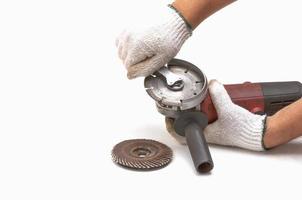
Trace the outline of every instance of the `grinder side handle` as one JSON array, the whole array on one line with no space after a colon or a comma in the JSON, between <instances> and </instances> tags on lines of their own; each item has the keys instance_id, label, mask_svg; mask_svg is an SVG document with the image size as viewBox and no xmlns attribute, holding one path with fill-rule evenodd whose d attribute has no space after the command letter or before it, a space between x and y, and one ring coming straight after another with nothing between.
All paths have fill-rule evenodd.
<instances>
[{"instance_id":1,"label":"grinder side handle","mask_svg":"<svg viewBox=\"0 0 302 200\"><path fill-rule=\"evenodd\" d=\"M185 136L190 152L193 162L197 171L201 173L205 173L211 171L214 166L209 149L207 142L203 133L203 129L207 126L208 122L206 115L200 112L186 112L181 114L178 118L174 120L174 128L176 133L182 136Z\"/></svg>"},{"instance_id":2,"label":"grinder side handle","mask_svg":"<svg viewBox=\"0 0 302 200\"><path fill-rule=\"evenodd\" d=\"M201 173L205 173L211 171L214 166L208 146L205 137L201 128L198 124L193 122L193 123L188 124L186 128L185 129L185 135L188 147L189 147L190 153L195 166L196 170Z\"/></svg>"}]
</instances>

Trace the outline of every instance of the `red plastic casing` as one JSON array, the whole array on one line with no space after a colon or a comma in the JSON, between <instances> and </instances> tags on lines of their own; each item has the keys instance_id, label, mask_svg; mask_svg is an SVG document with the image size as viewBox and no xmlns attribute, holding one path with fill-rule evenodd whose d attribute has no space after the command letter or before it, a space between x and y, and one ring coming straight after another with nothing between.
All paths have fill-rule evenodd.
<instances>
[{"instance_id":1,"label":"red plastic casing","mask_svg":"<svg viewBox=\"0 0 302 200\"><path fill-rule=\"evenodd\" d=\"M253 83L247 82L242 84L238 84L224 85L224 86L231 98L233 102L234 103L248 110L253 113L264 113L264 107L265 105L263 93L261 85L258 83ZM200 107L201 105L201 111L207 115L209 123L210 123L214 122L217 118L217 114L211 98L209 92L208 93L205 99L201 102Z\"/></svg>"}]
</instances>

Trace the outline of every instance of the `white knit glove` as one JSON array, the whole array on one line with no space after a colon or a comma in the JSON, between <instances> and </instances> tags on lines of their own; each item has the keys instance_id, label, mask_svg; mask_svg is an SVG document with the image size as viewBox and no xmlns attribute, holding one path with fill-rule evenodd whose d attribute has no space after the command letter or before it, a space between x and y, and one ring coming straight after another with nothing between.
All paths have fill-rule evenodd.
<instances>
[{"instance_id":1,"label":"white knit glove","mask_svg":"<svg viewBox=\"0 0 302 200\"><path fill-rule=\"evenodd\" d=\"M258 115L254 114L243 108L239 106L234 104L222 84L214 80L210 82L209 87L210 94L218 115L218 119L214 123L210 124L205 128L204 132L207 142L220 145L233 146L240 147L246 149L257 151L261 151L265 150L263 144L263 138L266 115ZM170 124L172 123L171 119L166 119L166 123L168 132L180 142L185 144L185 139L178 135L175 137L176 134L172 128L171 130L172 125Z\"/></svg>"},{"instance_id":2,"label":"white knit glove","mask_svg":"<svg viewBox=\"0 0 302 200\"><path fill-rule=\"evenodd\" d=\"M118 54L128 71L127 75L129 79L132 79L141 76L148 76L170 61L179 51L185 40L191 36L192 32L180 15L176 11L168 7L159 13L154 11L151 22L145 21L145 27L140 27L133 30L124 30L119 36L116 41L116 45L118 49Z\"/></svg>"}]
</instances>

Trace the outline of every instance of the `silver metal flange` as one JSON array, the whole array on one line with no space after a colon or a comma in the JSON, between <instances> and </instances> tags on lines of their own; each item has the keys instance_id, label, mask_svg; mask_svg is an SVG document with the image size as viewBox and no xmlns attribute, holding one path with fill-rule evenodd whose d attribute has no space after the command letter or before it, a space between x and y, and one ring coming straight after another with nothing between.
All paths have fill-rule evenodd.
<instances>
[{"instance_id":1,"label":"silver metal flange","mask_svg":"<svg viewBox=\"0 0 302 200\"><path fill-rule=\"evenodd\" d=\"M192 64L183 60L176 59L172 59L167 65L163 67L155 73L145 78L144 86L147 92L155 101L157 105L159 112L169 117L175 117L176 113L180 111L193 109L199 105L205 97L207 93L208 84L207 79L203 72L199 68Z\"/></svg>"}]
</instances>

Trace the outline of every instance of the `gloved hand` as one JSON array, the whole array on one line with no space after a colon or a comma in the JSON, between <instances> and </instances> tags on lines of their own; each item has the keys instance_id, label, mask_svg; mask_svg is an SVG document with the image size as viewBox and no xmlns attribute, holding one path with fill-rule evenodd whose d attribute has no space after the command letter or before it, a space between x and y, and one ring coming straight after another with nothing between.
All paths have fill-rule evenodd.
<instances>
[{"instance_id":1,"label":"gloved hand","mask_svg":"<svg viewBox=\"0 0 302 200\"><path fill-rule=\"evenodd\" d=\"M222 84L215 80L212 80L209 85L209 90L212 100L217 112L218 118L216 121L206 127L204 131L205 137L208 143L218 144L219 145L234 146L256 151L261 151L265 150L263 143L263 137L265 129L266 117L265 115L258 115L254 114L243 108L239 106L234 104ZM166 126L169 133L177 140L181 143L185 145L185 138L175 133L173 126L173 119L166 118Z\"/></svg>"},{"instance_id":2,"label":"gloved hand","mask_svg":"<svg viewBox=\"0 0 302 200\"><path fill-rule=\"evenodd\" d=\"M118 37L116 41L116 45L118 49L118 54L128 71L127 75L129 79L132 79L141 76L148 76L170 61L179 51L186 39L192 35L192 31L180 15L173 9L168 7L160 13L155 12L151 22L153 24L146 23L148 27L141 27L137 30L124 30Z\"/></svg>"}]
</instances>

